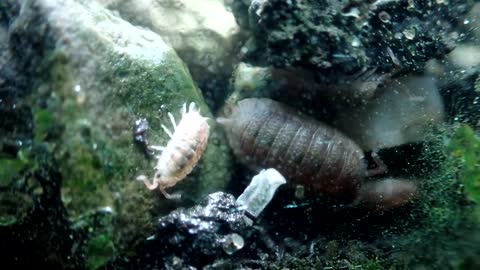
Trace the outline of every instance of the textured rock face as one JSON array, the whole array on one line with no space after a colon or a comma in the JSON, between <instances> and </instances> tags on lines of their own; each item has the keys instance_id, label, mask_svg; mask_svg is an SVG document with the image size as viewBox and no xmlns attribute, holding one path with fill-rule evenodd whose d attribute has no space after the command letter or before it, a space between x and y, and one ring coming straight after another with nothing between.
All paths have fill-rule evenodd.
<instances>
[{"instance_id":1,"label":"textured rock face","mask_svg":"<svg viewBox=\"0 0 480 270\"><path fill-rule=\"evenodd\" d=\"M468 33L450 28L472 1L437 1L221 0L102 0L111 12L96 4L96 0L0 0L0 240L2 269L36 268L59 269L323 269L457 268L463 266L479 269L479 225L463 222L470 208L465 199L478 198L477 181L480 145L472 129L460 128L453 140L449 136L437 137L437 145L426 147L422 159L401 148L393 160L388 158L397 148L382 151L381 155L401 172L430 174L430 169L442 162L442 169L420 182L421 198L409 207L380 215L331 206L323 196L304 203L304 188L298 186L294 193L282 188L253 226L232 195L218 191L230 177L229 160L224 139L217 132L213 121L209 147L196 170L171 191L183 193L184 202L165 201L161 195L148 190L134 178L141 173L151 176L154 161L144 143L164 145L168 138L159 125L164 124L171 128L167 112L178 118L181 104L192 100L202 107L202 114L212 117L177 53L186 62L197 82L210 87L204 93L227 93L216 84L230 75L229 37L226 30L232 21L221 15L229 14L222 2L231 4L242 13L237 22L258 35L241 50L248 56L236 72L235 87L238 91L232 99L274 95L307 110L324 110L315 94L337 94L330 103L343 102L349 105L356 102L342 99L350 94L364 102L382 92L367 92L385 81L344 80L343 74L367 67L367 74L387 75L401 62L404 71L421 70L423 62L434 55L442 56L449 41ZM449 72L441 92L446 96L459 102L450 102L448 114L452 121L463 121L479 125L479 72L476 66L472 71ZM368 183L363 189L363 203L376 205L399 192L384 196L397 182L389 178L379 186ZM321 36L332 47L300 43L303 29L308 37ZM231 188L238 189L245 183L244 170L235 170ZM382 126L394 129L400 126L387 113ZM406 98L403 91L399 99L412 98L413 104L421 105L422 97L416 94ZM378 104L367 110L403 108L390 105ZM206 199L191 207L178 207L207 195ZM390 209L402 202L405 194L400 195ZM269 21L272 31L258 27ZM267 18L275 13L292 17ZM330 83L331 91L325 91L324 82ZM307 15L292 12L300 7ZM301 33L291 38L282 33ZM378 119L375 114L364 123ZM258 21L264 13L268 20Z\"/></svg>"},{"instance_id":2,"label":"textured rock face","mask_svg":"<svg viewBox=\"0 0 480 270\"><path fill-rule=\"evenodd\" d=\"M199 269L208 264L226 257L243 248L244 242L243 238L250 235L252 231L248 218L244 217L244 212L238 209L235 204L235 196L221 192L211 194L197 205L189 209L182 208L172 211L169 215L162 217L158 220L157 227L153 235L151 235L145 243L144 252L124 263L136 269L181 269ZM121 260L111 263L112 268L122 264Z\"/></svg>"},{"instance_id":3,"label":"textured rock face","mask_svg":"<svg viewBox=\"0 0 480 270\"><path fill-rule=\"evenodd\" d=\"M156 193L147 191L143 185L133 179L140 173L153 174L154 161L147 158L134 144L132 135L136 119L147 118L151 128L147 133L150 143L165 146L169 136L161 130L160 124L170 125L167 111L178 118L183 102L196 102L204 116L212 117L199 90L191 79L189 72L173 50L155 33L134 26L92 1L43 0L39 1L24 1L19 16L10 19L10 48L23 48L13 51L20 67L31 80L33 117L38 120L34 125L36 143L46 143L55 154L63 177L62 197L70 213L75 216L98 207L111 206L115 214L113 231L116 248L120 249L129 247L144 236L144 230L152 227L152 212L157 214L172 208L172 204L157 199ZM183 203L196 201L208 194L222 189L229 178L229 156L226 147L222 146L224 139L216 130L215 121L210 121L212 133L205 153L196 169L184 182L175 188L183 193Z\"/></svg>"},{"instance_id":4,"label":"textured rock face","mask_svg":"<svg viewBox=\"0 0 480 270\"><path fill-rule=\"evenodd\" d=\"M327 77L332 74L351 74L366 69L374 69L387 73L397 69L400 65L403 70L422 70L425 60L443 56L453 48L456 34L454 26L471 7L472 3L465 1L381 1L362 2L345 0L341 1L328 1L311 0L303 1L271 0L251 1L249 27L255 34L253 45L249 51L250 58L254 63L267 64L277 67L287 67L294 66L322 71L325 81L336 79ZM244 18L241 6L234 10L237 17Z\"/></svg>"}]
</instances>

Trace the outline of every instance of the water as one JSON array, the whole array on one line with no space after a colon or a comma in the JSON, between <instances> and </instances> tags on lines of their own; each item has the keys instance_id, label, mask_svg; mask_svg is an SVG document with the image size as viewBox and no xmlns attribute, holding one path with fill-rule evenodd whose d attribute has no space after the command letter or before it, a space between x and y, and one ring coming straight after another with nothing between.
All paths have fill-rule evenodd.
<instances>
[{"instance_id":1,"label":"water","mask_svg":"<svg viewBox=\"0 0 480 270\"><path fill-rule=\"evenodd\" d=\"M199 0L41 0L31 1L5 0L0 3L0 252L2 269L45 267L52 269L478 269L480 265L480 184L479 29L480 5L467 1L437 1ZM267 185L268 177L257 177L254 185L247 187L262 170L273 168L283 176L287 184ZM183 104L196 103L201 117L207 117L208 128L199 124L201 119L183 111ZM173 196L166 198L159 189L151 189L136 179L140 174ZM165 133L162 124L173 134Z\"/></svg>"}]
</instances>

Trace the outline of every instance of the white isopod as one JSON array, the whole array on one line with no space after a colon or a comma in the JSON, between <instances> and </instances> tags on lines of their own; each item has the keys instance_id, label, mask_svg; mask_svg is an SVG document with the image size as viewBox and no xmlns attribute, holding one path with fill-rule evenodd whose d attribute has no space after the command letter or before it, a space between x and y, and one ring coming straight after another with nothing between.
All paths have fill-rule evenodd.
<instances>
[{"instance_id":1,"label":"white isopod","mask_svg":"<svg viewBox=\"0 0 480 270\"><path fill-rule=\"evenodd\" d=\"M169 135L170 139L166 146L151 146L151 149L161 151L161 154L156 156L158 160L154 168L155 172L153 180L150 180L144 175L137 176L137 180L142 181L149 190L153 190L158 188L167 199L179 199L181 194L170 194L166 192L166 189L173 186L177 183L185 178L194 168L206 148L209 134L209 126L207 122L208 118L201 116L199 111L193 102L191 102L187 112L187 104L183 104L181 121L177 125L173 116L169 111L168 115L174 127L173 134L166 126L162 124L163 130Z\"/></svg>"}]
</instances>

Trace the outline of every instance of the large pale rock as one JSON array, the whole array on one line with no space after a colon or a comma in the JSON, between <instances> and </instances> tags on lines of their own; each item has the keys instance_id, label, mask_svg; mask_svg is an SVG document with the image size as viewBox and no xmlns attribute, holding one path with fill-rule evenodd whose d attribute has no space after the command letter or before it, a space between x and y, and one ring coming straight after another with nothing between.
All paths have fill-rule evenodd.
<instances>
[{"instance_id":1,"label":"large pale rock","mask_svg":"<svg viewBox=\"0 0 480 270\"><path fill-rule=\"evenodd\" d=\"M207 92L214 97L219 97L223 95L226 82L231 75L239 46L240 30L232 13L223 0L168 0L164 1L146 0L99 0L105 6L120 13L122 17L134 24L146 27L161 35L167 43L172 46L189 67L193 77L203 91Z\"/></svg>"},{"instance_id":2,"label":"large pale rock","mask_svg":"<svg viewBox=\"0 0 480 270\"><path fill-rule=\"evenodd\" d=\"M151 123L148 138L151 143L165 145L169 138L161 128L161 123L172 128L166 112L171 112L179 121L181 105L186 102L195 102L200 108L203 115L213 118L199 90L192 80L188 70L172 48L166 44L158 34L132 25L95 2L89 1L55 0L34 0L23 2L20 14L11 27L12 47L23 48L16 53L25 67L25 72L35 78L33 100L36 115L55 124L43 122L43 126L57 127L53 130L35 128L37 143L47 142L58 158L63 179L62 193L63 199L71 215L76 217L95 208L109 206L114 214L112 240L117 251L133 248L137 242L143 240L151 229L157 217L177 205L199 200L208 194L223 189L230 176L228 149L213 120L210 120L211 132L207 149L199 164L189 176L169 192L183 192L183 200L179 203L167 201L155 191L148 191L142 183L134 180L141 173L152 177L155 161L149 159L134 145L132 133L136 119L145 117Z\"/></svg>"}]
</instances>

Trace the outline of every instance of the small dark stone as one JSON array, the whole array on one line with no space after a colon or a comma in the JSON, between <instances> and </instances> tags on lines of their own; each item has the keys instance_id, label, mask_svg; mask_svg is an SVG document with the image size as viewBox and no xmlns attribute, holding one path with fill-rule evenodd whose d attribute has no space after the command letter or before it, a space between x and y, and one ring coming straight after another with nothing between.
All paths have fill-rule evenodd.
<instances>
[{"instance_id":1,"label":"small dark stone","mask_svg":"<svg viewBox=\"0 0 480 270\"><path fill-rule=\"evenodd\" d=\"M143 251L139 252L139 257L130 260L132 265L141 266L139 269L152 269L152 267L159 267L163 269L177 269L174 264L178 265L180 261L183 269L190 267L201 268L206 265L212 264L218 259L223 257L227 258L231 256L224 251L224 239L234 233L243 238L251 234L250 223L241 210L237 209L234 196L223 192L218 192L209 195L200 204L188 209L180 208L159 219L156 231L145 243ZM248 245L247 241L244 245Z\"/></svg>"},{"instance_id":2,"label":"small dark stone","mask_svg":"<svg viewBox=\"0 0 480 270\"><path fill-rule=\"evenodd\" d=\"M134 141L136 145L140 148L147 158L151 158L153 157L153 153L149 146L149 144L147 138L147 132L149 129L149 124L146 118L140 118L135 121L133 133Z\"/></svg>"}]
</instances>

